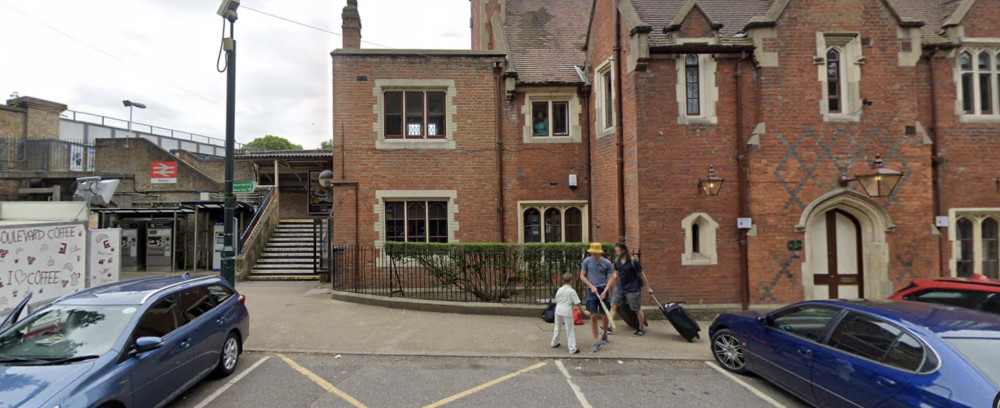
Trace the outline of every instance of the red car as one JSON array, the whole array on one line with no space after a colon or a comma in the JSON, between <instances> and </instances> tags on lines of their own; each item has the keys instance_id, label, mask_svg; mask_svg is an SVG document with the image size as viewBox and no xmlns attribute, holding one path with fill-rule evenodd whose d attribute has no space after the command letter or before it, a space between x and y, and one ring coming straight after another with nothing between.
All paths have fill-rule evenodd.
<instances>
[{"instance_id":1,"label":"red car","mask_svg":"<svg viewBox=\"0 0 1000 408\"><path fill-rule=\"evenodd\" d=\"M982 275L977 274L970 278L915 279L908 286L892 295L889 299L939 304L977 310L1000 315L1000 280L991 280Z\"/></svg>"}]
</instances>

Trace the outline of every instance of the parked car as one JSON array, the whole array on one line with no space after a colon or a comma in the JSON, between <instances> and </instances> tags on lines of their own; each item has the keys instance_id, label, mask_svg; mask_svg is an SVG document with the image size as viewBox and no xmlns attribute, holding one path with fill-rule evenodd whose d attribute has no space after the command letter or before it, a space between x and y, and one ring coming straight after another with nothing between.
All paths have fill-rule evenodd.
<instances>
[{"instance_id":1,"label":"parked car","mask_svg":"<svg viewBox=\"0 0 1000 408\"><path fill-rule=\"evenodd\" d=\"M12 314L7 326L0 329L0 405L16 407L104 408L157 407L164 406L207 375L227 376L235 370L245 341L249 334L249 320L244 297L224 280L214 276L194 277L183 276L138 279L94 288L64 297L19 320L17 318L24 306L24 301Z\"/></svg>"},{"instance_id":2,"label":"parked car","mask_svg":"<svg viewBox=\"0 0 1000 408\"><path fill-rule=\"evenodd\" d=\"M737 373L753 372L817 407L992 407L1000 386L1000 316L946 306L914 302L860 301L810 301L794 304L770 313L744 312L719 315L710 328L712 355L724 369Z\"/></svg>"},{"instance_id":3,"label":"parked car","mask_svg":"<svg viewBox=\"0 0 1000 408\"><path fill-rule=\"evenodd\" d=\"M991 280L982 275L977 274L970 278L917 279L912 281L910 285L892 295L890 299L940 304L976 310L1000 315L1000 280Z\"/></svg>"}]
</instances>

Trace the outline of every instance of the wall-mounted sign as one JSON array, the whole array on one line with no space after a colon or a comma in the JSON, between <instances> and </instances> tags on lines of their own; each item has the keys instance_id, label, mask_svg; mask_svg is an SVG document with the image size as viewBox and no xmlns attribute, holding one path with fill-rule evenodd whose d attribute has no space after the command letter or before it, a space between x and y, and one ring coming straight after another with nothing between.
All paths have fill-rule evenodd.
<instances>
[{"instance_id":1,"label":"wall-mounted sign","mask_svg":"<svg viewBox=\"0 0 1000 408\"><path fill-rule=\"evenodd\" d=\"M322 214L329 214L332 209L332 198L331 189L322 187L319 182L319 174L323 171L319 170L310 170L309 173L307 202L307 210L309 213Z\"/></svg>"},{"instance_id":2,"label":"wall-mounted sign","mask_svg":"<svg viewBox=\"0 0 1000 408\"><path fill-rule=\"evenodd\" d=\"M935 225L940 228L944 228L949 226L949 224L950 220L948 216L937 216L935 219Z\"/></svg>"},{"instance_id":3,"label":"wall-mounted sign","mask_svg":"<svg viewBox=\"0 0 1000 408\"><path fill-rule=\"evenodd\" d=\"M162 184L177 183L177 161L171 161L169 162L151 162L150 173L150 180L151 184Z\"/></svg>"},{"instance_id":4,"label":"wall-mounted sign","mask_svg":"<svg viewBox=\"0 0 1000 408\"><path fill-rule=\"evenodd\" d=\"M255 188L255 181L233 181L233 193L250 193L254 192Z\"/></svg>"},{"instance_id":5,"label":"wall-mounted sign","mask_svg":"<svg viewBox=\"0 0 1000 408\"><path fill-rule=\"evenodd\" d=\"M92 229L88 231L89 239L89 274L87 286L92 287L98 286L119 281L121 256L122 230L118 228L111 228L107 229Z\"/></svg>"},{"instance_id":6,"label":"wall-mounted sign","mask_svg":"<svg viewBox=\"0 0 1000 408\"><path fill-rule=\"evenodd\" d=\"M52 299L81 290L86 287L85 277L87 257L87 238L84 223L61 223L9 226L0 228L0 310L15 307L28 293L33 294L33 301Z\"/></svg>"},{"instance_id":7,"label":"wall-mounted sign","mask_svg":"<svg viewBox=\"0 0 1000 408\"><path fill-rule=\"evenodd\" d=\"M738 218L738 228L741 229L751 229L752 227L752 219L750 218Z\"/></svg>"}]
</instances>

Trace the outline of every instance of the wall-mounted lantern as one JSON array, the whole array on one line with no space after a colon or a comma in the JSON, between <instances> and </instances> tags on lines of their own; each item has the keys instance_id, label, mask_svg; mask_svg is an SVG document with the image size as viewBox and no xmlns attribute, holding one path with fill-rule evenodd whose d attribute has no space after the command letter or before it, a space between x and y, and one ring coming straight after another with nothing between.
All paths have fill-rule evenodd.
<instances>
[{"instance_id":1,"label":"wall-mounted lantern","mask_svg":"<svg viewBox=\"0 0 1000 408\"><path fill-rule=\"evenodd\" d=\"M699 180L698 185L699 194L705 194L706 196L713 197L718 195L721 190L724 180L723 178L717 176L715 172L714 165L710 165L707 179Z\"/></svg>"},{"instance_id":2,"label":"wall-mounted lantern","mask_svg":"<svg viewBox=\"0 0 1000 408\"><path fill-rule=\"evenodd\" d=\"M840 186L845 187L852 181L858 181L862 188L869 197L887 197L893 194L903 176L901 172L885 168L884 162L879 154L876 154L875 158L871 166L872 172L864 174L857 175L852 179L845 176L840 178Z\"/></svg>"}]
</instances>

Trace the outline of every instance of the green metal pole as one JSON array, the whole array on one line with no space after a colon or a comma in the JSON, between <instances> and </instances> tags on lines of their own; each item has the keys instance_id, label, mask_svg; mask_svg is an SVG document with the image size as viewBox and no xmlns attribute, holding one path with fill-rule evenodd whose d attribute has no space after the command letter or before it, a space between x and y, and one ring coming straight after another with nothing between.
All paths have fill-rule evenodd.
<instances>
[{"instance_id":1,"label":"green metal pole","mask_svg":"<svg viewBox=\"0 0 1000 408\"><path fill-rule=\"evenodd\" d=\"M235 286L235 267L236 245L234 230L234 214L236 202L233 190L234 171L235 117L236 47L233 28L234 22L230 21L230 37L227 45L227 95L226 118L225 159L225 197L224 206L224 245L221 263L221 276Z\"/></svg>"}]
</instances>

